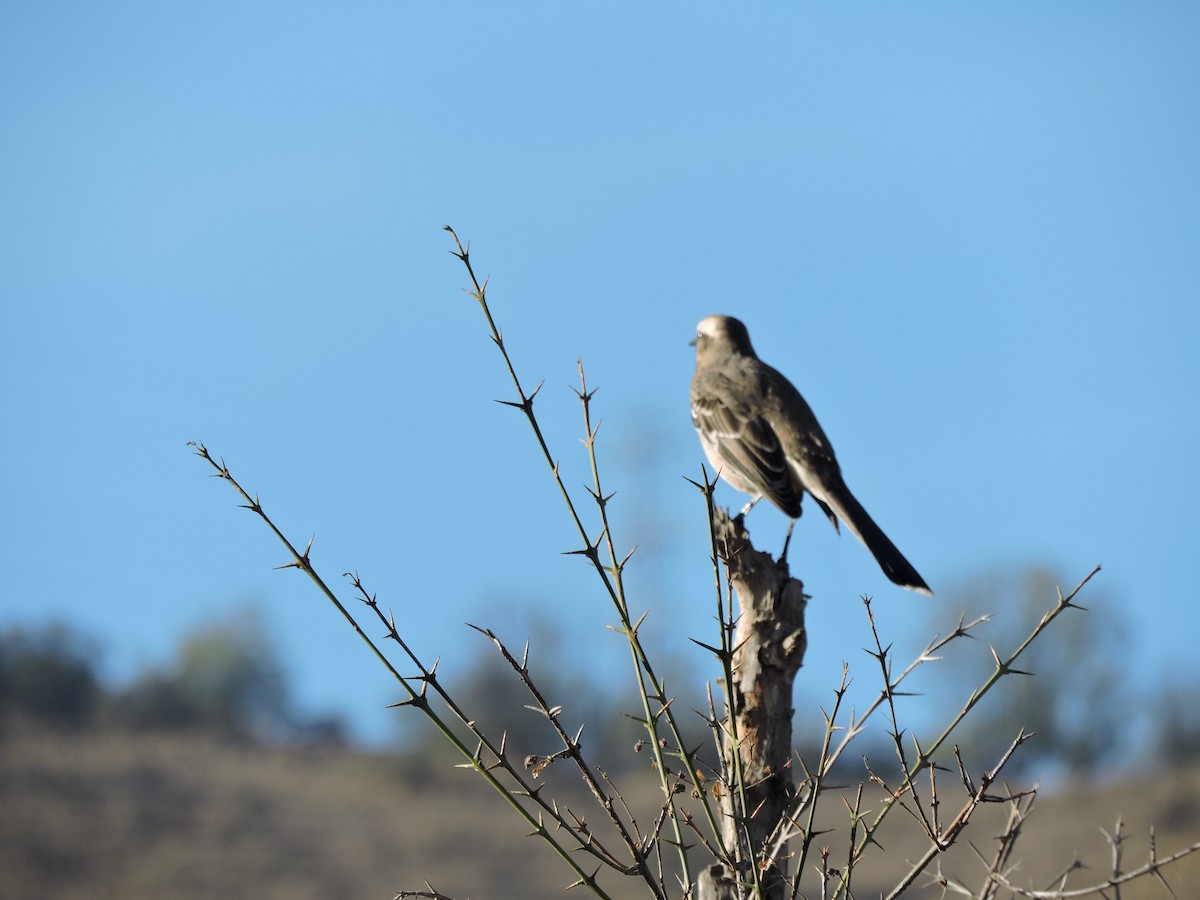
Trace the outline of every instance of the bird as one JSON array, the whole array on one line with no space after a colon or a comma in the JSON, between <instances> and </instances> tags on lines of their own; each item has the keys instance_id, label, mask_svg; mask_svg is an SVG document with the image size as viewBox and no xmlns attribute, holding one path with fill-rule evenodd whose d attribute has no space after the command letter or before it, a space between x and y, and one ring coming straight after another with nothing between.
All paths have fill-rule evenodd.
<instances>
[{"instance_id":1,"label":"bird","mask_svg":"<svg viewBox=\"0 0 1200 900\"><path fill-rule=\"evenodd\" d=\"M692 420L708 460L726 482L751 498L738 516L744 516L761 498L767 498L791 519L780 560L785 560L795 520L801 516L803 494L809 494L840 533L839 520L865 545L891 582L925 595L933 594L928 585L848 489L832 446L807 402L786 377L757 357L746 327L739 319L723 315L710 315L700 320L695 334L696 366L690 390Z\"/></svg>"}]
</instances>

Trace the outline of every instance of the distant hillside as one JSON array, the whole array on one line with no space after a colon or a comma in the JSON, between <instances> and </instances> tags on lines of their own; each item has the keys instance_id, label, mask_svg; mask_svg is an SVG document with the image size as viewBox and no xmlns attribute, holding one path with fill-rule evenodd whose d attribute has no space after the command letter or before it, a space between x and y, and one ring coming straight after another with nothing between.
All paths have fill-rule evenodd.
<instances>
[{"instance_id":1,"label":"distant hillside","mask_svg":"<svg viewBox=\"0 0 1200 900\"><path fill-rule=\"evenodd\" d=\"M9 728L0 737L0 895L4 900L98 898L391 898L400 888L420 889L428 878L439 891L456 898L558 898L571 879L561 862L524 832L510 810L476 777L447 757L431 765L339 749L270 748L195 735L139 735L114 731L88 731L70 734ZM1146 775L1132 782L1089 785L1041 799L1017 855L1025 861L1019 877L1043 887L1079 853L1090 869L1079 883L1108 870L1109 852L1099 828L1111 831L1119 814L1127 825L1126 869L1145 861L1147 826L1156 823L1160 857L1200 838L1200 770ZM899 813L884 836L880 862L893 875L921 851L908 820ZM1199 895L1200 853L1175 870L1169 878L1179 897ZM981 851L989 853L1002 807L973 825L968 834ZM945 867L975 884L978 868L965 848ZM600 882L617 897L643 897L636 882L610 877ZM1149 879L1121 894L1124 900L1166 896L1161 886ZM953 816L958 798L948 776L942 790L943 816ZM882 885L870 885L866 868L855 892L859 898L876 896ZM647 777L640 787L651 806L657 799L655 782ZM940 888L910 891L913 897L940 897ZM841 813L830 802L831 821Z\"/></svg>"}]
</instances>

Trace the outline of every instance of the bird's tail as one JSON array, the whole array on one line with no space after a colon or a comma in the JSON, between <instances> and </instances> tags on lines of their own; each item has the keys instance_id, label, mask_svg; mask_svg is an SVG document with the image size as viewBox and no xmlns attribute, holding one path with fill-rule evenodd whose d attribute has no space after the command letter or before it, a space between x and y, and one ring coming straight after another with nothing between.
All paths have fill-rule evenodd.
<instances>
[{"instance_id":1,"label":"bird's tail","mask_svg":"<svg viewBox=\"0 0 1200 900\"><path fill-rule=\"evenodd\" d=\"M915 569L884 533L840 479L838 485L829 485L823 497L816 498L822 507L832 511L867 548L872 554L886 576L894 583L922 594L931 595L932 591Z\"/></svg>"}]
</instances>

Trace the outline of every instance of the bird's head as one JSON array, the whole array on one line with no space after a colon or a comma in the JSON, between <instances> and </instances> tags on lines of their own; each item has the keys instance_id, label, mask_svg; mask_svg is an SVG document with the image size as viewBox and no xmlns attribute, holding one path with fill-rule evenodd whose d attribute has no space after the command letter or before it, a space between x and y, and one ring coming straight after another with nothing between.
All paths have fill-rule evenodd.
<instances>
[{"instance_id":1,"label":"bird's head","mask_svg":"<svg viewBox=\"0 0 1200 900\"><path fill-rule=\"evenodd\" d=\"M701 320L697 326L695 339L690 343L697 348L697 360L711 353L734 354L755 357L746 326L739 320L725 315L710 315Z\"/></svg>"}]
</instances>

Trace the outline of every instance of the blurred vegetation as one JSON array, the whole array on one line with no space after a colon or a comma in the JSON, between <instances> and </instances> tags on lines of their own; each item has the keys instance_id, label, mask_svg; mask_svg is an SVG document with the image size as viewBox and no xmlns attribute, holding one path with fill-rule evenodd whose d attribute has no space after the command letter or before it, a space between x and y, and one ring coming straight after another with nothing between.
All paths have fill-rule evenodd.
<instances>
[{"instance_id":1,"label":"blurred vegetation","mask_svg":"<svg viewBox=\"0 0 1200 900\"><path fill-rule=\"evenodd\" d=\"M284 667L256 614L244 611L206 624L183 638L170 662L141 672L129 684L105 687L99 674L102 651L96 643L58 622L36 629L10 627L0 633L0 724L17 718L64 730L94 727L149 731L201 730L224 736L276 742L347 742L349 729L335 712L300 714L294 707ZM1185 670L1161 686L1153 702L1134 696L1124 677L1122 609L1102 590L1092 591L1088 612L1074 612L1057 625L1052 639L1033 644L1021 664L1032 675L1003 683L964 726L957 741L967 758L1008 743L1021 727L1038 734L1012 763L1035 777L1047 772L1083 776L1119 769L1130 759L1175 765L1200 759L1200 708L1193 702L1199 674ZM566 721L580 728L590 757L614 771L641 764L632 750L644 731L629 716L632 701L593 681L567 658L568 641L543 624L531 640L530 673L550 703L564 707ZM558 748L553 733L506 662L482 636L476 663L462 674L443 676L456 700L491 733L507 732L510 749L518 755L553 753ZM993 614L979 635L1002 653L1012 650L1042 612L1059 579L1046 568L1033 567L1015 574L987 572L945 592L948 607L964 610L966 617ZM952 707L988 672L991 655L960 646L939 665L938 702ZM442 758L441 736L418 727L404 752L415 757ZM676 701L681 708L703 708L701 687L688 685ZM694 716L694 745L712 742L700 716ZM885 741L876 736L878 760L892 755ZM524 644L509 647L519 658Z\"/></svg>"},{"instance_id":2,"label":"blurred vegetation","mask_svg":"<svg viewBox=\"0 0 1200 900\"><path fill-rule=\"evenodd\" d=\"M146 669L126 685L106 690L98 674L100 654L96 646L57 622L37 630L12 627L0 633L0 717L7 721L17 718L46 726L77 729L92 726L133 730L202 730L228 737L265 740L344 741L345 725L336 715L302 716L293 710L284 668L267 639L259 619L253 613L242 613L205 625L183 639L173 660L164 667Z\"/></svg>"},{"instance_id":3,"label":"blurred vegetation","mask_svg":"<svg viewBox=\"0 0 1200 900\"><path fill-rule=\"evenodd\" d=\"M57 726L80 727L93 721L102 699L102 693L95 671L98 649L62 624L54 624L34 632L12 627L0 634L0 717L19 715Z\"/></svg>"},{"instance_id":4,"label":"blurred vegetation","mask_svg":"<svg viewBox=\"0 0 1200 900\"><path fill-rule=\"evenodd\" d=\"M1176 719L1179 707L1147 703L1136 695L1126 672L1128 630L1124 622L1124 610L1101 585L1089 590L1084 609L1064 616L1046 639L1034 642L1020 659L1019 668L1028 675L1006 679L980 705L978 713L965 721L955 739L967 760L986 760L990 751L1012 740L1021 729L1036 733L1007 768L1010 773L1038 779L1048 775L1087 777L1127 764L1129 760L1157 750L1147 735L1159 727L1145 717L1175 720L1200 750L1200 716L1189 725ZM1074 586L1046 567L1034 566L1022 570L981 572L943 592L946 608L961 611L968 621L986 615L991 617L974 635L1004 657L1019 645L1046 610L1058 587L1068 590ZM965 700L967 687L981 682L995 667L993 655L974 644L951 648L939 672L939 692L947 705ZM1179 733L1177 747L1187 743L1187 735Z\"/></svg>"},{"instance_id":5,"label":"blurred vegetation","mask_svg":"<svg viewBox=\"0 0 1200 900\"><path fill-rule=\"evenodd\" d=\"M559 899L570 879L558 858L527 836L503 801L442 752L437 763L409 756L373 755L331 745L255 745L197 731L92 730L84 741L76 730L11 728L0 744L0 894L7 900L80 900L98 897L170 897L174 900L245 897L303 900L334 897L392 897L399 887L421 887L427 878L448 897ZM1110 849L1099 829L1113 830L1116 813L1124 815L1129 859L1144 858L1149 825L1154 824L1161 855L1192 841L1200 827L1200 767L1143 773L1131 780L1045 795L1026 828L1021 876L1046 885L1077 852L1091 874L1105 872ZM904 864L921 853L928 841L898 816L879 837L885 851L860 872L856 897L877 897ZM659 788L648 768L622 781L641 820L651 822ZM989 804L971 826L972 843L990 854L1005 815L1004 804ZM1200 883L1199 854L1164 874L1180 898L1191 896L1186 886ZM602 883L615 899L645 896L642 883L603 872ZM1121 890L1122 900L1169 897L1159 884L1149 879ZM952 866L958 871L974 872L979 865L965 842ZM939 886L921 885L904 896L925 900L945 897ZM840 800L832 801L824 827L837 828L845 817ZM874 808L881 798L873 792L867 802Z\"/></svg>"},{"instance_id":6,"label":"blurred vegetation","mask_svg":"<svg viewBox=\"0 0 1200 900\"><path fill-rule=\"evenodd\" d=\"M257 616L247 612L207 624L183 638L171 660L112 687L100 675L101 647L63 625L0 631L0 852L5 897L92 896L102 884L111 896L386 896L393 887L432 878L436 886L458 896L557 896L564 885L557 859L534 851L501 802L449 758L442 739L430 730L388 754L368 755L349 748L345 725L336 714L300 715L289 692L287 673ZM1162 851L1172 850L1200 829L1200 715L1195 704L1195 673L1181 672L1151 698L1131 696L1122 669L1124 632L1115 603L1097 592L1087 613L1075 611L1021 662L1034 676L1011 680L986 699L959 742L969 762L1007 744L1021 727L1039 732L1016 759L1029 774L1102 775L1085 787L1066 779L1040 806L1026 871L1057 865L1095 842L1094 864L1102 869L1108 848L1097 831L1120 812L1134 841L1154 822ZM634 751L643 730L625 714L624 700L572 664L564 637L544 630L532 638L530 674L550 703L562 706L592 760L625 782L629 802L652 820L659 792L647 754ZM454 698L492 734L506 733L513 756L553 753L560 745L509 666L481 636L476 665L446 683ZM1033 568L1016 576L988 573L947 594L946 604L973 614L998 613L980 636L1005 654L1021 640L1053 594L1053 574ZM989 655L976 648L938 663L947 706L958 704L986 672ZM882 843L905 859L920 850L899 830ZM858 754L837 775L844 785L863 780ZM712 743L700 717L696 716L695 745ZM683 696L680 707L701 708L699 698ZM606 886L616 896L631 895L616 881ZM1194 860L1184 876L1200 878ZM872 758L893 755L883 744Z\"/></svg>"},{"instance_id":7,"label":"blurred vegetation","mask_svg":"<svg viewBox=\"0 0 1200 900\"><path fill-rule=\"evenodd\" d=\"M505 646L520 663L527 647L529 676L552 706L562 707L562 724L572 736L579 732L581 745L588 759L613 775L644 765L635 748L646 734L632 689L624 694L595 680L569 658L570 641L551 623L530 623L534 633L528 641ZM506 745L513 757L521 760L530 755L549 756L563 747L545 716L535 708L528 691L492 643L480 634L472 636L478 643L474 664L460 674L442 674L448 691L485 734L506 736ZM680 692L677 705L683 712L682 725L689 746L700 746L705 751L712 742L710 732L702 717L685 711L702 708L700 685ZM434 759L445 757L445 743L441 735L415 716L406 723L419 737L407 745L409 754ZM465 729L458 727L459 736L471 743Z\"/></svg>"},{"instance_id":8,"label":"blurred vegetation","mask_svg":"<svg viewBox=\"0 0 1200 900\"><path fill-rule=\"evenodd\" d=\"M1161 763L1172 766L1189 764L1200 758L1200 706L1197 702L1198 687L1200 683L1200 674L1191 671L1177 676L1173 682L1163 686L1158 697L1151 707L1153 713L1150 731L1151 755Z\"/></svg>"},{"instance_id":9,"label":"blurred vegetation","mask_svg":"<svg viewBox=\"0 0 1200 900\"><path fill-rule=\"evenodd\" d=\"M135 728L170 728L205 727L231 734L273 736L286 735L295 721L290 706L283 668L264 636L260 621L251 614L242 614L230 620L213 623L184 638L175 661L163 670L149 670L111 698L111 712L115 722Z\"/></svg>"}]
</instances>

